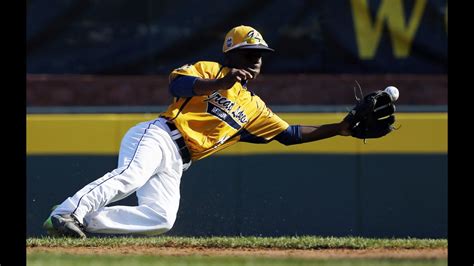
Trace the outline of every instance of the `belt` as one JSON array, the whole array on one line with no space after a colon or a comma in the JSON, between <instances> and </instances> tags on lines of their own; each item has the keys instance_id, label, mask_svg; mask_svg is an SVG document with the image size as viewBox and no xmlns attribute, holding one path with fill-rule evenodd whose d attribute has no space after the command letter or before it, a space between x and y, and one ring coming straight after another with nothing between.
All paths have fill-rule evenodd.
<instances>
[{"instance_id":1,"label":"belt","mask_svg":"<svg viewBox=\"0 0 474 266\"><path fill-rule=\"evenodd\" d=\"M183 161L183 164L188 164L191 160L191 156L189 151L186 145L183 137L177 128L172 122L168 121L166 121L166 123L170 130L172 139L174 140L178 147L178 149Z\"/></svg>"}]
</instances>

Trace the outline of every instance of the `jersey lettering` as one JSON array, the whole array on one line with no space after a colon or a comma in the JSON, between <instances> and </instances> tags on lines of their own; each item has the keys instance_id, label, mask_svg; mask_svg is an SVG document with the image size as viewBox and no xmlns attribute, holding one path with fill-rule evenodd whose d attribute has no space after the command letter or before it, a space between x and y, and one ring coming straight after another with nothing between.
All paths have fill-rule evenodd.
<instances>
[{"instance_id":1,"label":"jersey lettering","mask_svg":"<svg viewBox=\"0 0 474 266\"><path fill-rule=\"evenodd\" d=\"M213 115L226 123L233 128L237 130L239 130L241 127L230 115L220 108L216 106L212 103L208 102L207 111L208 113Z\"/></svg>"},{"instance_id":2,"label":"jersey lettering","mask_svg":"<svg viewBox=\"0 0 474 266\"><path fill-rule=\"evenodd\" d=\"M207 98L205 101L211 101L215 103L222 108L228 111L231 111L235 105L236 104L232 101L221 95L217 92L215 92ZM231 112L234 118L235 118L240 121L241 124L247 123L248 121L247 117L244 112L239 105L236 110Z\"/></svg>"},{"instance_id":3,"label":"jersey lettering","mask_svg":"<svg viewBox=\"0 0 474 266\"><path fill-rule=\"evenodd\" d=\"M221 107L228 111L231 111L235 104L235 103L229 100L225 97L221 96L218 92L215 92L209 96L209 98L204 101L211 101L217 104Z\"/></svg>"},{"instance_id":4,"label":"jersey lettering","mask_svg":"<svg viewBox=\"0 0 474 266\"><path fill-rule=\"evenodd\" d=\"M241 124L247 123L248 121L247 117L243 111L243 110L240 109L240 107L238 107L237 110L233 111L232 114L235 118L239 120Z\"/></svg>"}]
</instances>

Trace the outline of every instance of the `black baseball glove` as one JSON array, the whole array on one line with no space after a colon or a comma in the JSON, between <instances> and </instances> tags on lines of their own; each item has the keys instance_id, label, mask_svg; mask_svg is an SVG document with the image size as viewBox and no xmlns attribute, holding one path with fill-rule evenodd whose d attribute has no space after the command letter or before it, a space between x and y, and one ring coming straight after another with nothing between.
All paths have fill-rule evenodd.
<instances>
[{"instance_id":1,"label":"black baseball glove","mask_svg":"<svg viewBox=\"0 0 474 266\"><path fill-rule=\"evenodd\" d=\"M376 138L382 137L394 130L395 114L394 116L395 106L392 101L390 96L387 92L379 90L371 93L360 99L356 98L358 101L356 105L347 115L344 120L350 123L351 136L361 139Z\"/></svg>"}]
</instances>

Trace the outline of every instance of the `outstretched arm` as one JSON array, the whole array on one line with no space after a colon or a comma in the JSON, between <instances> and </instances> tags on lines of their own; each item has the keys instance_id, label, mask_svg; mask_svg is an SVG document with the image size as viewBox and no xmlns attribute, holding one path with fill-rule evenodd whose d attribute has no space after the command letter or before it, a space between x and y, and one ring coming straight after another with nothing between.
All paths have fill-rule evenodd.
<instances>
[{"instance_id":1,"label":"outstretched arm","mask_svg":"<svg viewBox=\"0 0 474 266\"><path fill-rule=\"evenodd\" d=\"M310 142L328 138L340 135L341 136L349 136L350 132L349 128L350 124L345 121L341 121L340 123L336 123L320 125L310 126L301 126L301 143Z\"/></svg>"},{"instance_id":2,"label":"outstretched arm","mask_svg":"<svg viewBox=\"0 0 474 266\"><path fill-rule=\"evenodd\" d=\"M341 136L347 136L351 135L350 130L350 123L346 121L342 121L339 123L325 124L321 125L305 126L292 125L275 137L274 139L285 145L291 145L309 142L315 141L332 137L340 135Z\"/></svg>"}]
</instances>

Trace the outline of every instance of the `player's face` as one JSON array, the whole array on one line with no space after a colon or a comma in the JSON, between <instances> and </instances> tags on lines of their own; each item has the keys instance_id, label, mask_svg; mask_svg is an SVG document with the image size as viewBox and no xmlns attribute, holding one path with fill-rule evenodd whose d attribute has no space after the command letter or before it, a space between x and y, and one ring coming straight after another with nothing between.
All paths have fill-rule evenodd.
<instances>
[{"instance_id":1,"label":"player's face","mask_svg":"<svg viewBox=\"0 0 474 266\"><path fill-rule=\"evenodd\" d=\"M242 49L229 52L228 57L229 63L231 67L242 69L249 71L253 75L255 79L260 72L262 63L262 51L255 49Z\"/></svg>"}]
</instances>

